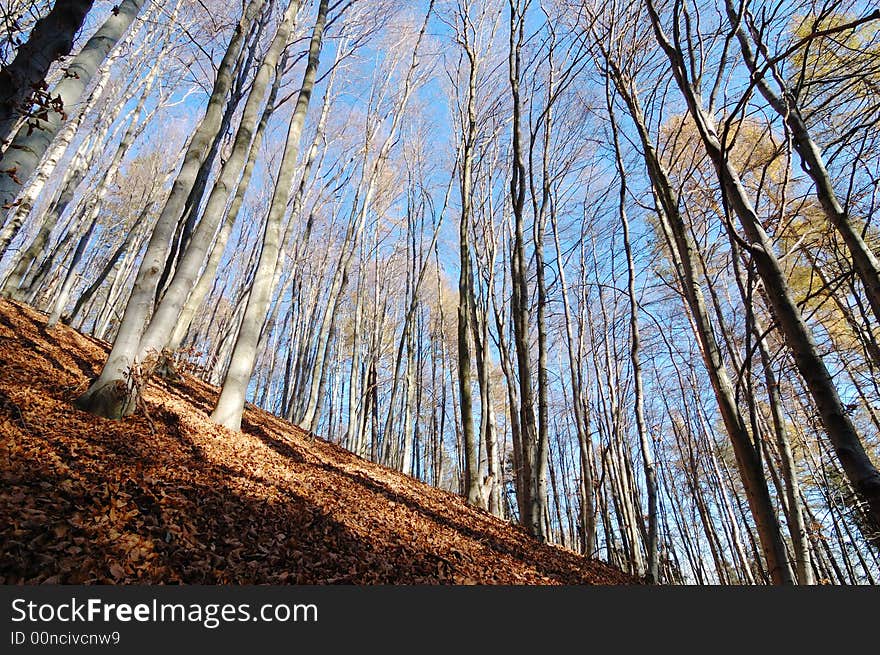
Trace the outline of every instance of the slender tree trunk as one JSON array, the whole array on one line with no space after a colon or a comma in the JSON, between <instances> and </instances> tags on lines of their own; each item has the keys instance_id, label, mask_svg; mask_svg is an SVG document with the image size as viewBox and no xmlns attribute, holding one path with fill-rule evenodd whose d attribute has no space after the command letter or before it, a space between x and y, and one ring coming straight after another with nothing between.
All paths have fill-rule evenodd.
<instances>
[{"instance_id":1,"label":"slender tree trunk","mask_svg":"<svg viewBox=\"0 0 880 655\"><path fill-rule=\"evenodd\" d=\"M749 323L759 351L766 384L773 431L779 456L786 500L788 526L794 550L797 580L800 585L815 585L810 558L809 543L800 497L800 487L783 409L783 403L765 336L767 332L754 312L749 312ZM737 266L737 274L741 293L744 301L747 299L742 270Z\"/></svg>"},{"instance_id":2,"label":"slender tree trunk","mask_svg":"<svg viewBox=\"0 0 880 655\"><path fill-rule=\"evenodd\" d=\"M644 393L641 367L640 348L640 337L638 317L638 303L635 293L635 267L630 236L630 229L626 209L627 178L619 143L618 132L613 106L613 100L608 90L606 95L615 152L615 159L620 179L620 185L618 211L623 230L623 242L627 264L627 291L630 313L630 356L633 372L635 400L635 419L642 457L648 503L648 537L646 547L648 556L646 580L650 585L659 582L657 509L657 490L656 473L650 437L647 428L644 413Z\"/></svg>"},{"instance_id":3,"label":"slender tree trunk","mask_svg":"<svg viewBox=\"0 0 880 655\"><path fill-rule=\"evenodd\" d=\"M699 131L706 152L712 161L726 200L737 217L750 243L749 251L754 260L772 308L799 372L804 379L817 408L826 432L834 447L837 456L851 484L868 506L876 534L872 541L880 546L880 473L871 461L839 395L814 339L793 297L769 236L764 230L736 170L730 161L717 133L714 121L703 108L701 98L688 80L682 54L671 44L660 26L660 19L654 8L652 0L647 0L656 39L669 60L677 82Z\"/></svg>"},{"instance_id":4,"label":"slender tree trunk","mask_svg":"<svg viewBox=\"0 0 880 655\"><path fill-rule=\"evenodd\" d=\"M259 337L271 294L280 245L281 225L293 185L293 177L299 152L299 143L316 77L327 16L329 0L321 0L309 48L308 62L289 126L283 155L266 223L262 248L238 338L235 345L217 404L211 416L212 420L232 430L239 430L248 386L253 369Z\"/></svg>"},{"instance_id":5,"label":"slender tree trunk","mask_svg":"<svg viewBox=\"0 0 880 655\"><path fill-rule=\"evenodd\" d=\"M741 9L737 10L731 0L725 1L730 22L739 42L744 59L757 89L784 121L790 133L795 149L801 157L803 168L813 181L816 196L824 212L843 240L852 258L853 266L862 282L876 324L880 326L880 261L868 246L857 225L853 222L836 195L831 176L825 165L821 149L814 140L800 110L795 94L786 85L774 64L769 64L775 81L780 88L780 93L775 92L767 80L767 76L758 70L755 54L749 36L753 38L759 51L769 60L769 55L759 33L750 25L748 29L743 15L748 3L741 1ZM880 18L880 11L875 10L872 15L875 19Z\"/></svg>"},{"instance_id":6,"label":"slender tree trunk","mask_svg":"<svg viewBox=\"0 0 880 655\"><path fill-rule=\"evenodd\" d=\"M359 240L369 210L372 204L379 178L385 168L385 163L397 137L405 112L414 88L414 77L419 64L418 55L434 6L434 0L431 0L413 48L409 66L393 114L392 122L376 157L369 168L369 175L364 175L366 179L362 202L358 208L359 190L352 207L352 214L343 242L338 263L329 294L328 307L322 318L319 336L319 347L308 391L306 404L297 421L302 426L310 425L315 422L318 397L323 390L320 384L320 373L324 368L329 345L328 340L330 320L337 304L347 276L356 245ZM378 407L373 407L373 412L378 413ZM365 148L364 155L366 163L367 150Z\"/></svg>"},{"instance_id":7,"label":"slender tree trunk","mask_svg":"<svg viewBox=\"0 0 880 655\"><path fill-rule=\"evenodd\" d=\"M60 289L53 304L47 324L47 328L53 327L58 323L70 297L71 292L76 279L75 271L80 262L97 224L97 211L93 210L91 216L86 232L82 235L78 242L72 258L69 265Z\"/></svg>"},{"instance_id":8,"label":"slender tree trunk","mask_svg":"<svg viewBox=\"0 0 880 655\"><path fill-rule=\"evenodd\" d=\"M141 339L139 356L141 360L151 351L160 352L166 348L189 295L196 284L213 236L222 220L231 193L248 161L254 134L261 115L261 107L272 77L279 74L278 65L283 49L287 46L300 5L299 0L291 0L252 83L232 149L224 164L209 196L202 219L195 228L188 246L179 261L172 278Z\"/></svg>"},{"instance_id":9,"label":"slender tree trunk","mask_svg":"<svg viewBox=\"0 0 880 655\"><path fill-rule=\"evenodd\" d=\"M45 86L45 79L52 63L71 53L75 38L93 4L94 0L57 0L48 14L36 22L29 35L27 42L20 46L13 61L0 69L0 142L8 142L14 129L21 115L29 115L34 96Z\"/></svg>"},{"instance_id":10,"label":"slender tree trunk","mask_svg":"<svg viewBox=\"0 0 880 655\"><path fill-rule=\"evenodd\" d=\"M523 9L518 1L510 0L509 58L508 63L509 80L513 103L512 140L513 161L510 187L514 224L514 242L511 254L511 280L512 284L511 315L518 373L523 474L529 492L522 507L526 512L520 519L532 535L540 540L544 538L543 529L543 509L547 500L537 495L539 470L537 470L540 438L534 406L534 396L529 347L529 300L524 232L526 177L521 139L521 112L520 79L522 73L521 55L525 38L525 18Z\"/></svg>"},{"instance_id":11,"label":"slender tree trunk","mask_svg":"<svg viewBox=\"0 0 880 655\"><path fill-rule=\"evenodd\" d=\"M755 450L745 422L736 404L734 390L711 326L711 322L702 292L696 281L697 265L693 245L679 212L679 201L649 137L640 105L614 62L604 52L617 91L625 101L638 132L648 170L658 201L658 217L670 247L674 265L696 326L702 353L723 420L736 455L738 467L758 529L767 563L775 584L792 584L784 545L758 455Z\"/></svg>"},{"instance_id":12,"label":"slender tree trunk","mask_svg":"<svg viewBox=\"0 0 880 655\"><path fill-rule=\"evenodd\" d=\"M156 205L153 201L145 205L128 231L123 241L115 250L91 285L81 294L70 313L70 318L74 319L100 288L111 272L117 265L121 257L128 252L140 233L140 229Z\"/></svg>"},{"instance_id":13,"label":"slender tree trunk","mask_svg":"<svg viewBox=\"0 0 880 655\"><path fill-rule=\"evenodd\" d=\"M464 134L462 146L460 192L461 208L459 227L459 271L457 325L458 383L462 425L462 436L464 451L464 494L468 502L479 507L485 507L485 500L482 495L477 439L475 434L473 416L471 356L472 346L471 307L474 295L469 238L473 182L472 178L473 168L474 144L476 136L476 116L475 103L477 71L475 57L469 47L467 53L469 62L468 77L467 114L463 117Z\"/></svg>"},{"instance_id":14,"label":"slender tree trunk","mask_svg":"<svg viewBox=\"0 0 880 655\"><path fill-rule=\"evenodd\" d=\"M104 60L128 30L147 0L124 0L106 21L82 48L72 61L63 80L52 90L53 108L41 114L34 129L20 128L10 146L0 159L0 169L6 174L0 174L0 207L12 204L24 183L28 180L59 130L66 115L82 95ZM0 242L0 249L4 249L6 244Z\"/></svg>"},{"instance_id":15,"label":"slender tree trunk","mask_svg":"<svg viewBox=\"0 0 880 655\"><path fill-rule=\"evenodd\" d=\"M184 157L184 161L149 241L111 351L100 376L77 401L77 406L94 414L108 418L119 418L133 413L137 404L137 390L131 379L131 367L137 363L137 356L147 316L152 307L155 290L179 216L209 146L219 129L226 98L233 79L233 67L250 26L263 4L263 0L250 0L237 26L220 66L206 112L197 129Z\"/></svg>"},{"instance_id":16,"label":"slender tree trunk","mask_svg":"<svg viewBox=\"0 0 880 655\"><path fill-rule=\"evenodd\" d=\"M104 200L110 188L115 182L123 159L135 139L138 129L137 114L142 106L142 103L135 111L135 118L128 128L101 177L91 199L86 202L83 212L86 233L90 234L94 229ZM17 284L24 274L26 266L33 263L38 255L45 249L46 242L60 215L60 211L53 211L47 218L34 241L18 262L15 270L8 280L7 285ZM35 290L39 280L39 273L31 278L31 283L17 294L20 298L25 293ZM52 325L59 319L64 307L63 303L58 310L58 316L53 312L54 322L50 321ZM64 281L74 282L72 265ZM60 301L66 303L66 297ZM67 294L72 290L68 287ZM80 259L84 253L80 252Z\"/></svg>"}]
</instances>

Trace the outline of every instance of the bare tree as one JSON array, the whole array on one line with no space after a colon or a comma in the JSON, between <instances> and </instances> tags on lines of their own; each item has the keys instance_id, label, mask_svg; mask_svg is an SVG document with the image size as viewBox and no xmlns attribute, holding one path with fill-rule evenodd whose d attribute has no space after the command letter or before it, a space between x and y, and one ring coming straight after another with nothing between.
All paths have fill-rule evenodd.
<instances>
[{"instance_id":1,"label":"bare tree","mask_svg":"<svg viewBox=\"0 0 880 655\"><path fill-rule=\"evenodd\" d=\"M233 64L237 59L247 32L258 13L263 0L250 0L236 28L219 68L207 109L191 141L182 166L151 237L112 349L99 377L76 403L80 408L108 418L118 418L134 412L137 402L137 392L131 379L131 367L135 365L146 318L151 307L156 285L174 228L210 143L219 128L223 108L233 77Z\"/></svg>"},{"instance_id":2,"label":"bare tree","mask_svg":"<svg viewBox=\"0 0 880 655\"><path fill-rule=\"evenodd\" d=\"M56 1L50 12L35 23L30 32L27 42L18 48L14 60L0 70L0 143L9 141L20 118L29 115L34 98L38 99L40 106L39 111L48 111L50 107L42 106L53 102L51 95L44 92L46 77L52 64L71 52L75 38L93 4L93 0Z\"/></svg>"},{"instance_id":3,"label":"bare tree","mask_svg":"<svg viewBox=\"0 0 880 655\"><path fill-rule=\"evenodd\" d=\"M217 403L212 415L214 421L232 430L239 430L248 385L253 369L257 347L269 298L274 286L275 272L280 245L281 223L293 185L293 175L299 152L299 143L318 69L329 4L329 0L321 0L309 48L308 61L295 107L288 129L283 158L280 166L265 228L262 247L241 326Z\"/></svg>"}]
</instances>

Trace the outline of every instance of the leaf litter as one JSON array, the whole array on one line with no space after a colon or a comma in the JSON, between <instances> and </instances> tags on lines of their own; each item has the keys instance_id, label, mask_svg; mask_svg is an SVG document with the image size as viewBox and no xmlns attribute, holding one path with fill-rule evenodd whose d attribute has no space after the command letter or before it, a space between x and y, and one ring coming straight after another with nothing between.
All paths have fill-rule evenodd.
<instances>
[{"instance_id":1,"label":"leaf litter","mask_svg":"<svg viewBox=\"0 0 880 655\"><path fill-rule=\"evenodd\" d=\"M0 584L568 584L632 584L638 581L615 568L560 547L538 543L517 526L467 505L462 498L361 458L249 404L239 434L208 420L219 390L188 374L175 381L154 379L144 393L144 411L119 422L102 419L77 410L71 403L99 371L109 345L62 325L47 330L45 316L19 303L0 301Z\"/></svg>"}]
</instances>

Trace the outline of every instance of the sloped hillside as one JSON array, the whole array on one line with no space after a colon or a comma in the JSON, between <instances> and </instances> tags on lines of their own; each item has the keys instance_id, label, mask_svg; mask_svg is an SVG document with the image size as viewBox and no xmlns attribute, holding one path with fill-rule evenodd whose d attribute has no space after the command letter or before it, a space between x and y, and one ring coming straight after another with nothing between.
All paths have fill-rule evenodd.
<instances>
[{"instance_id":1,"label":"sloped hillside","mask_svg":"<svg viewBox=\"0 0 880 655\"><path fill-rule=\"evenodd\" d=\"M207 420L217 389L191 377L179 383L155 381L145 395L145 411L123 422L106 421L76 410L70 403L97 371L108 345L61 326L47 331L44 317L22 305L0 300L0 583L338 583L621 584L635 581L615 569L556 547L537 544L518 528L467 506L460 498L361 459L256 408L246 410L242 433L232 433Z\"/></svg>"}]
</instances>

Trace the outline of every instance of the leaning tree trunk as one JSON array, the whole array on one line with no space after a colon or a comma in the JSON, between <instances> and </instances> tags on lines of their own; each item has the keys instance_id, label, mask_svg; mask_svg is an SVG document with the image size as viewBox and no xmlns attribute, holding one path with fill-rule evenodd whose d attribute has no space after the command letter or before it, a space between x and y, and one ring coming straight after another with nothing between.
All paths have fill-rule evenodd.
<instances>
[{"instance_id":1,"label":"leaning tree trunk","mask_svg":"<svg viewBox=\"0 0 880 655\"><path fill-rule=\"evenodd\" d=\"M222 259L228 241L244 201L245 196L251 180L266 128L275 108L275 104L281 81L280 69L276 75L271 91L250 147L248 159L237 185L237 189L225 218L210 250L204 269L199 276L185 302L167 344L167 348L172 351L180 348L195 316L209 292Z\"/></svg>"},{"instance_id":2,"label":"leaning tree trunk","mask_svg":"<svg viewBox=\"0 0 880 655\"><path fill-rule=\"evenodd\" d=\"M308 59L303 80L289 126L285 146L265 227L262 248L239 332L216 406L211 416L212 420L232 430L239 430L248 387L256 357L256 352L263 323L269 303L279 253L282 222L293 185L293 181L299 150L299 144L318 69L324 29L326 23L329 0L321 0L309 48Z\"/></svg>"},{"instance_id":3,"label":"leaning tree trunk","mask_svg":"<svg viewBox=\"0 0 880 655\"><path fill-rule=\"evenodd\" d=\"M5 174L0 175L0 206L12 205L22 186L31 175L58 132L66 116L65 112L70 110L83 94L102 63L127 31L147 0L124 0L72 60L65 76L51 92L53 99L51 108L43 112L37 119L33 130L26 126L19 129L10 146L0 160L0 168Z\"/></svg>"},{"instance_id":4,"label":"leaning tree trunk","mask_svg":"<svg viewBox=\"0 0 880 655\"><path fill-rule=\"evenodd\" d=\"M8 142L20 117L29 114L35 92L41 90L52 63L70 53L76 36L95 0L57 0L49 13L35 24L26 42L19 48L13 61L0 70L0 142Z\"/></svg>"},{"instance_id":5,"label":"leaning tree trunk","mask_svg":"<svg viewBox=\"0 0 880 655\"><path fill-rule=\"evenodd\" d=\"M185 202L164 267L157 283L155 301L157 305L162 298L170 278L187 248L196 225L205 192L214 169L214 165L234 117L238 114L238 107L243 96L248 78L264 28L270 17L272 1L269 6L264 5L258 24L250 32L240 52L234 67L237 72L226 105L220 126L201 165Z\"/></svg>"},{"instance_id":6,"label":"leaning tree trunk","mask_svg":"<svg viewBox=\"0 0 880 655\"><path fill-rule=\"evenodd\" d=\"M568 297L569 289L567 282L564 265L560 264L558 272L563 308L563 318L565 326L566 346L568 358L569 377L573 416L578 441L581 470L581 481L579 486L581 543L582 553L588 557L592 557L594 548L595 520L594 495L592 476L592 452L589 431L589 418L587 414L587 408L583 402L583 393L582 376L580 359L575 352L570 301ZM556 211L551 208L550 217L557 261L562 262L563 258L559 235L558 221Z\"/></svg>"},{"instance_id":7,"label":"leaning tree trunk","mask_svg":"<svg viewBox=\"0 0 880 655\"><path fill-rule=\"evenodd\" d=\"M768 394L773 426L777 441L782 472L789 509L789 532L793 542L798 581L800 585L811 585L816 583L812 571L809 549L809 536L804 519L804 513L800 497L800 486L790 440L786 426L779 386L772 368L772 364L766 343L761 337L765 332L757 322L754 325L755 337L758 341Z\"/></svg>"},{"instance_id":8,"label":"leaning tree trunk","mask_svg":"<svg viewBox=\"0 0 880 655\"><path fill-rule=\"evenodd\" d=\"M53 304L47 324L47 328L54 327L60 320L76 280L76 271L97 224L98 213L100 209L100 201L97 201L90 212L90 219L85 233L80 237L59 290Z\"/></svg>"},{"instance_id":9,"label":"leaning tree trunk","mask_svg":"<svg viewBox=\"0 0 880 655\"><path fill-rule=\"evenodd\" d=\"M110 189L116 181L123 158L133 140L135 124L132 124L118 146L109 165L94 192L94 197L86 205L84 222L87 227L76 247L60 290L52 304L52 308L47 326L52 327L61 319L61 315L66 305L75 282L75 271L85 251L86 247L97 224L102 206Z\"/></svg>"},{"instance_id":10,"label":"leaning tree trunk","mask_svg":"<svg viewBox=\"0 0 880 655\"><path fill-rule=\"evenodd\" d=\"M637 130L647 168L658 202L658 211L661 227L669 243L672 259L696 327L704 361L725 427L736 456L737 465L758 530L767 564L774 582L778 584L789 584L793 582L780 529L760 462L744 419L736 403L734 389L713 331L705 300L696 278L697 266L694 253L695 246L679 212L679 200L649 136L642 109L623 74L607 52L603 51L615 86L626 104Z\"/></svg>"},{"instance_id":11,"label":"leaning tree trunk","mask_svg":"<svg viewBox=\"0 0 880 655\"><path fill-rule=\"evenodd\" d=\"M663 31L652 0L647 0L656 39L669 60L678 85L687 103L690 114L696 124L705 150L712 162L726 199L750 242L749 248L775 317L790 349L796 366L814 401L823 425L847 478L867 506L874 525L872 542L880 546L880 473L872 462L840 397L811 332L792 294L771 240L763 228L745 189L717 133L713 118L703 109L700 96L688 80L683 55L671 44Z\"/></svg>"},{"instance_id":12,"label":"leaning tree trunk","mask_svg":"<svg viewBox=\"0 0 880 655\"><path fill-rule=\"evenodd\" d=\"M70 313L71 320L77 316L84 306L88 304L118 263L124 254L128 253L132 245L141 232L140 228L153 210L155 203L151 201L145 204L126 234L121 244L116 248L94 280L83 292L79 297Z\"/></svg>"},{"instance_id":13,"label":"leaning tree trunk","mask_svg":"<svg viewBox=\"0 0 880 655\"><path fill-rule=\"evenodd\" d=\"M87 98L76 111L76 116L65 123L52 138L51 142L29 180L22 180L24 183L0 233L0 256L8 247L10 242L17 234L30 214L37 199L43 191L77 135L83 123L103 98L116 62L136 36L137 30L132 28L123 44L113 48L101 65ZM103 141L116 119L140 85L151 86L160 69L161 57L157 57L145 81L135 80L128 85L128 89L113 105L110 109L102 113L98 122L101 127L92 131L87 138L82 140L64 173L62 189L69 183L73 184L72 189L81 182L87 165L83 167L82 160L87 152L89 162L95 159L103 145ZM17 285L14 274L5 287L14 290ZM52 220L44 218L39 232L44 233L46 223ZM179 2L171 16L172 20L178 14ZM141 19L145 22L155 6ZM16 267L29 265L20 261Z\"/></svg>"},{"instance_id":14,"label":"leaning tree trunk","mask_svg":"<svg viewBox=\"0 0 880 655\"><path fill-rule=\"evenodd\" d=\"M100 152L99 143L94 143L87 159L82 152L77 152L75 159L80 158L87 161L79 161L78 170L70 171L70 177L66 174L60 195L43 217L37 234L28 247L19 257L14 268L4 284L4 293L8 293L21 300L34 289L39 280L33 271L25 281L25 273L35 265L38 258L44 254L50 236L85 177L85 171ZM151 72L137 105L130 113L131 120L122 138L99 180L99 190L95 194L106 193L107 186L114 180L124 157L135 140L146 126L150 117L139 119L158 71L158 64ZM100 136L101 140L109 127L109 122Z\"/></svg>"},{"instance_id":15,"label":"leaning tree trunk","mask_svg":"<svg viewBox=\"0 0 880 655\"><path fill-rule=\"evenodd\" d=\"M401 93L395 107L391 124L377 155L370 168L364 191L364 199L359 209L356 200L344 239L328 300L334 311L342 288L341 279L347 277L356 244L373 201L377 186L390 150L397 140L399 129L414 88L415 74L419 65L418 53L426 32L435 1L431 0L426 13L415 43ZM328 339L330 323L326 310L320 324L319 344L308 389L305 405L297 418L297 424L307 430L317 422L318 397L323 391L320 379L324 369L329 345ZM378 406L373 406L372 411L378 414ZM364 149L364 162L369 152Z\"/></svg>"},{"instance_id":16,"label":"leaning tree trunk","mask_svg":"<svg viewBox=\"0 0 880 655\"><path fill-rule=\"evenodd\" d=\"M149 241L111 351L99 377L77 401L77 406L94 414L108 418L119 418L133 413L138 401L138 391L131 377L147 315L151 309L155 290L179 216L209 146L219 128L227 95L233 80L233 64L237 61L245 36L262 5L264 0L251 0L237 26L219 68L207 109L187 149L183 163Z\"/></svg>"},{"instance_id":17,"label":"leaning tree trunk","mask_svg":"<svg viewBox=\"0 0 880 655\"><path fill-rule=\"evenodd\" d=\"M273 76L281 74L277 66L282 52L288 43L300 5L300 0L291 0L251 86L232 148L211 191L201 220L194 230L188 246L179 260L174 274L141 339L139 358L143 358L151 351L160 352L167 347L173 331L190 293L196 284L212 239L221 221L230 196L249 158L253 138L261 113L261 109L267 89Z\"/></svg>"},{"instance_id":18,"label":"leaning tree trunk","mask_svg":"<svg viewBox=\"0 0 880 655\"><path fill-rule=\"evenodd\" d=\"M767 82L767 75L758 70L755 55L743 24L744 17L737 14L731 0L726 0L728 16L739 41L745 62L760 93L785 122L791 136L793 144L803 163L803 168L813 181L816 195L823 210L831 223L840 235L851 255L853 266L861 281L876 322L880 326L880 261L864 239L860 229L851 219L836 194L831 177L823 159L822 150L813 139L797 103L796 95L786 86L781 75L776 74L776 64L768 64L774 73L773 78L781 88L781 95L776 93ZM767 56L759 35L752 31L759 49ZM867 18L880 19L880 10L876 10Z\"/></svg>"}]
</instances>

